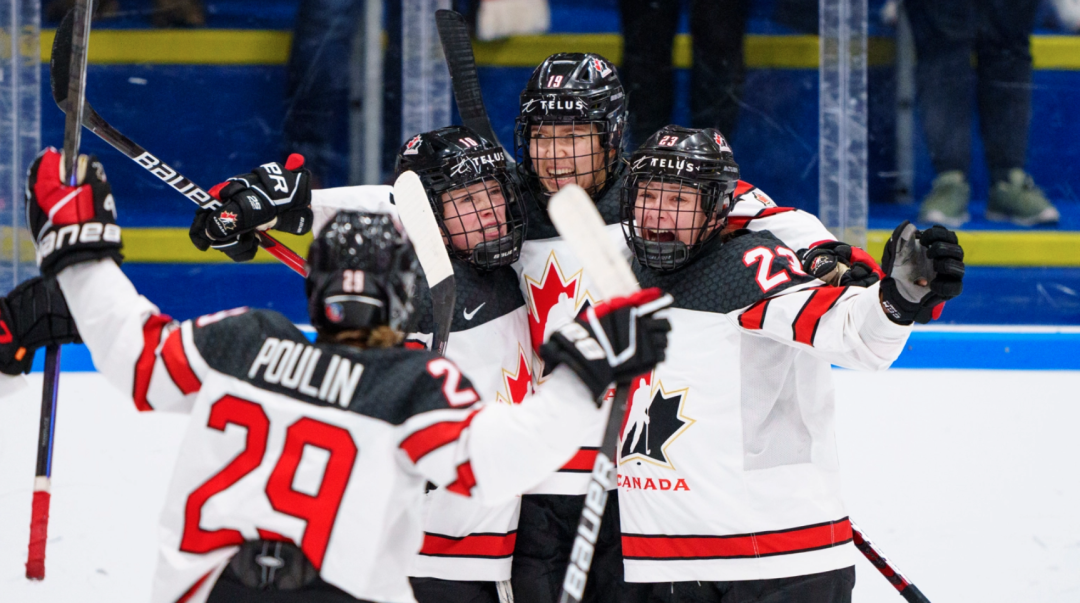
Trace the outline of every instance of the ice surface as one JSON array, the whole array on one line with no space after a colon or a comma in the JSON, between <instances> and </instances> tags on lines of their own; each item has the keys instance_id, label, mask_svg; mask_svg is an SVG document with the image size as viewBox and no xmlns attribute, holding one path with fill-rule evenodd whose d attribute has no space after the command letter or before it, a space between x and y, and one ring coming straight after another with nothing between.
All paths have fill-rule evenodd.
<instances>
[{"instance_id":1,"label":"ice surface","mask_svg":"<svg viewBox=\"0 0 1080 603\"><path fill-rule=\"evenodd\" d=\"M846 498L851 516L881 548L935 603L952 601L1069 603L1080 600L1080 481L1077 469L1080 441L1074 434L1080 422L1080 372L960 371L899 370L876 374L835 371L838 394L837 427ZM134 411L97 373L66 373L61 380L45 582L31 583L24 578L40 393L40 373L32 377L33 386L0 402L0 600L6 603L137 602L148 600L156 552L156 522L187 417ZM859 558L855 602L902 603L902 599L870 565Z\"/></svg>"}]
</instances>

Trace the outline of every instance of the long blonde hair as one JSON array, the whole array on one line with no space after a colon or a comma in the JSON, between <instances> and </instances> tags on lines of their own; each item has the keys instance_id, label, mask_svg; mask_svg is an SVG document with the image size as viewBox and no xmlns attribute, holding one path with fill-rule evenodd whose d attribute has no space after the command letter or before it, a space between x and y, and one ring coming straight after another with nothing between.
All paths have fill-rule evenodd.
<instances>
[{"instance_id":1,"label":"long blonde hair","mask_svg":"<svg viewBox=\"0 0 1080 603\"><path fill-rule=\"evenodd\" d=\"M360 329L344 331L327 336L320 334L316 340L321 342L351 345L366 349L395 347L403 341L405 334L386 325L382 325L371 329Z\"/></svg>"}]
</instances>

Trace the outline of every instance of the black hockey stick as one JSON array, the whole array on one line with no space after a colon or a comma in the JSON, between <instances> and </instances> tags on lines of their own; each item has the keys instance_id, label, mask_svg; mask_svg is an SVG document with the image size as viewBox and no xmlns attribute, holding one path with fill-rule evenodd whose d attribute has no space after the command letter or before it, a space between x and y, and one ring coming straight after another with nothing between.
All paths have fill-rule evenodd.
<instances>
[{"instance_id":1,"label":"black hockey stick","mask_svg":"<svg viewBox=\"0 0 1080 603\"><path fill-rule=\"evenodd\" d=\"M45 560L50 502L51 470L60 369L60 345L50 344L46 349L39 434L27 562L25 575L28 579L41 580L45 578ZM78 155L82 132L81 120L84 106L88 44L91 24L91 0L78 0L68 13L56 34L57 38L64 38L69 49L65 62L68 88L65 97L72 99L72 110L66 114L62 161L68 186L78 187Z\"/></svg>"},{"instance_id":2,"label":"black hockey stick","mask_svg":"<svg viewBox=\"0 0 1080 603\"><path fill-rule=\"evenodd\" d=\"M456 301L456 288L453 268L443 240L443 236L435 217L426 192L419 177L413 171L406 171L399 176L394 185L394 200L399 216L425 274L432 300L432 309L435 326L431 346L432 350L444 356L450 332Z\"/></svg>"},{"instance_id":3,"label":"black hockey stick","mask_svg":"<svg viewBox=\"0 0 1080 603\"><path fill-rule=\"evenodd\" d=\"M574 184L561 189L549 202L548 212L560 235L566 240L601 296L605 299L629 295L638 289L638 284L625 258L605 233L605 225L592 200L584 190ZM618 385L600 448L596 457L563 584L559 603L580 603L583 597L597 539L603 519L609 489L616 487L616 474L617 450L629 389L628 385Z\"/></svg>"},{"instance_id":4,"label":"black hockey stick","mask_svg":"<svg viewBox=\"0 0 1080 603\"><path fill-rule=\"evenodd\" d=\"M85 99L82 124L96 135L159 179L204 209L213 209L222 205L193 182L122 134L102 118ZM57 31L52 51L50 74L51 89L55 102L62 111L68 112L68 102L69 73L62 57L70 56L72 50L70 42L60 35L66 25L62 22ZM267 233L259 230L256 235L262 248L302 276L306 276L306 265L303 258Z\"/></svg>"},{"instance_id":5,"label":"black hockey stick","mask_svg":"<svg viewBox=\"0 0 1080 603\"><path fill-rule=\"evenodd\" d=\"M464 18L461 14L451 10L437 10L435 16L437 28L450 75L454 97L464 125L489 141L500 144L494 132L484 104L478 78L472 44Z\"/></svg>"},{"instance_id":6,"label":"black hockey stick","mask_svg":"<svg viewBox=\"0 0 1080 603\"><path fill-rule=\"evenodd\" d=\"M911 603L931 603L917 587L906 578L875 546L852 521L851 525L854 544L863 554L896 589L904 599Z\"/></svg>"}]
</instances>

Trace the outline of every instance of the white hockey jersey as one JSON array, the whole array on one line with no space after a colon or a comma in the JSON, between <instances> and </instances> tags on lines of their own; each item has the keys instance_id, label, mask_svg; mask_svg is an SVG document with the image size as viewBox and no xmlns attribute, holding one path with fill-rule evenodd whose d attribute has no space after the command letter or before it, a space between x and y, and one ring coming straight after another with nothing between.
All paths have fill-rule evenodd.
<instances>
[{"instance_id":1,"label":"white hockey jersey","mask_svg":"<svg viewBox=\"0 0 1080 603\"><path fill-rule=\"evenodd\" d=\"M890 323L880 306L877 288L829 287L804 274L793 251L769 232L746 232L721 244L714 240L693 263L676 272L661 274L634 265L642 287L657 286L674 295L675 305L666 315L672 324L666 361L633 383L619 453L619 495L625 573L629 582L756 580L802 575L847 567L854 563L851 530L841 498L833 428L833 392L830 363L855 369L880 370L889 366L902 350L911 328Z\"/></svg>"},{"instance_id":2,"label":"white hockey jersey","mask_svg":"<svg viewBox=\"0 0 1080 603\"><path fill-rule=\"evenodd\" d=\"M510 404L519 404L533 391L529 361L531 357L526 307L519 291L515 272L508 267L481 273L460 260L452 259L455 277L456 303L446 353L469 377L475 389L487 400ZM504 581L510 579L520 506L520 496L498 506L485 505L476 498L465 498L445 488L438 488L427 493L423 522L424 542L410 572L412 576L464 581ZM434 326L427 287L421 285L415 304L421 316L416 333L410 335L410 340L419 339L429 345Z\"/></svg>"},{"instance_id":3,"label":"white hockey jersey","mask_svg":"<svg viewBox=\"0 0 1080 603\"><path fill-rule=\"evenodd\" d=\"M596 429L605 411L579 402L588 390L563 366L554 372L545 391L518 405L478 404L479 395L453 362L427 351L398 348L370 350L311 342L278 313L237 309L176 324L140 296L111 259L66 267L57 278L96 367L141 410L181 411L191 415L161 520L158 567L151 596L152 603L203 602L240 542L253 539L290 540L302 549L326 581L361 599L384 602L414 602L406 573L424 537L419 523L426 482L494 504L509 500L561 466L587 430Z\"/></svg>"},{"instance_id":4,"label":"white hockey jersey","mask_svg":"<svg viewBox=\"0 0 1080 603\"><path fill-rule=\"evenodd\" d=\"M539 391L546 380L543 363L537 351L551 333L573 321L587 305L594 305L601 300L567 242L562 239L544 210L538 207L535 201L530 200L528 230L519 259L514 265L522 292L528 306L528 323L532 345L531 371ZM528 494L583 495L586 491L589 479L603 435L599 426L582 440L578 454L556 472ZM625 243L618 215L619 191L616 185L596 204L607 225L605 231L625 253L628 261L632 254Z\"/></svg>"},{"instance_id":5,"label":"white hockey jersey","mask_svg":"<svg viewBox=\"0 0 1080 603\"><path fill-rule=\"evenodd\" d=\"M456 303L446 354L470 379L474 388L485 400L513 404L522 402L532 391L530 362L531 356L526 310L513 269L505 268L481 274L463 262L452 258L455 275ZM449 580L482 581L504 581L510 577L520 506L519 496L499 505L487 505L475 497L464 497L445 488L438 488L426 493L422 520L424 541L408 575ZM389 202L392 186L357 186L313 191L312 206L316 231L338 211L344 209L396 214L396 207ZM434 328L429 291L421 281L414 302L419 318L415 333L410 334L407 343L421 342L423 348L429 346Z\"/></svg>"}]
</instances>

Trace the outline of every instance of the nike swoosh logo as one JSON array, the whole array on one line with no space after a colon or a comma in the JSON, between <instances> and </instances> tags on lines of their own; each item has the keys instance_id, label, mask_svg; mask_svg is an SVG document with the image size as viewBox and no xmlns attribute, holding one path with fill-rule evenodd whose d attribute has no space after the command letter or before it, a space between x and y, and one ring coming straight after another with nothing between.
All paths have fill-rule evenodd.
<instances>
[{"instance_id":1,"label":"nike swoosh logo","mask_svg":"<svg viewBox=\"0 0 1080 603\"><path fill-rule=\"evenodd\" d=\"M466 320L471 320L475 315L486 303L486 301L476 308L471 312L464 310L464 316Z\"/></svg>"}]
</instances>

